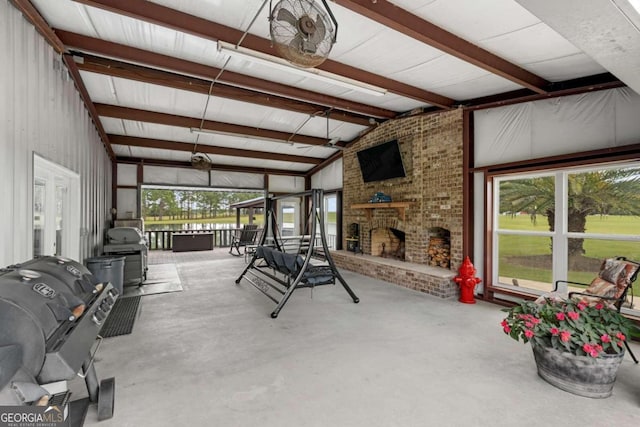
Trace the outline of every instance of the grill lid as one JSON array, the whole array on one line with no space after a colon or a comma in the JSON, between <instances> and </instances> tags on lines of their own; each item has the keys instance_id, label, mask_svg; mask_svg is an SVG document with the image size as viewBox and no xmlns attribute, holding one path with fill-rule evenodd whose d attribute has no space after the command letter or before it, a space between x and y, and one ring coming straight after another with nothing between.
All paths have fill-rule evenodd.
<instances>
[{"instance_id":1,"label":"grill lid","mask_svg":"<svg viewBox=\"0 0 640 427\"><path fill-rule=\"evenodd\" d=\"M144 244L144 237L142 232L138 228L132 227L118 227L107 230L107 236L109 243L114 244L125 244L129 243Z\"/></svg>"}]
</instances>

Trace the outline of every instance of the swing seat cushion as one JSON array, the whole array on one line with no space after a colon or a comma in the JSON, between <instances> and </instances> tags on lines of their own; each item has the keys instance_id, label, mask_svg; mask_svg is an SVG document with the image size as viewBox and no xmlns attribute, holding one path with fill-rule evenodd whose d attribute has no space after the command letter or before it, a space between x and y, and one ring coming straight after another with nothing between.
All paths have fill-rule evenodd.
<instances>
[{"instance_id":1,"label":"swing seat cushion","mask_svg":"<svg viewBox=\"0 0 640 427\"><path fill-rule=\"evenodd\" d=\"M256 250L256 258L263 258L269 267L293 279L297 277L304 264L304 258L299 255L281 252L270 247L260 246ZM329 266L316 266L308 265L302 277L302 283L309 286L313 286L327 284L333 284L335 278L333 272Z\"/></svg>"}]
</instances>

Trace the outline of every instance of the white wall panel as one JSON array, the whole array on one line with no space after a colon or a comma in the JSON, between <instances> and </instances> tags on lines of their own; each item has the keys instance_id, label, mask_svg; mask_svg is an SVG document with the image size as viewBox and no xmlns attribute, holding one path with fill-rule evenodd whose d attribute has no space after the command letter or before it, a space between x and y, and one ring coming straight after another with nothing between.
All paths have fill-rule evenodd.
<instances>
[{"instance_id":1,"label":"white wall panel","mask_svg":"<svg viewBox=\"0 0 640 427\"><path fill-rule=\"evenodd\" d=\"M214 170L209 172L195 169L178 168L159 166L144 166L144 174L143 183L152 185L186 186L203 187L248 189L263 189L264 185L264 178L262 174L255 174L239 172L220 171Z\"/></svg>"},{"instance_id":2,"label":"white wall panel","mask_svg":"<svg viewBox=\"0 0 640 427\"><path fill-rule=\"evenodd\" d=\"M0 180L0 195L7 208L0 210L0 266L27 260L32 257L33 154L36 153L79 174L81 181L81 200L79 253L82 259L101 253L105 226L110 218L108 213L111 197L111 172L110 161L78 93L59 57L36 31L9 2L3 0L0 4L0 45L5 57L0 63Z\"/></svg>"},{"instance_id":3,"label":"white wall panel","mask_svg":"<svg viewBox=\"0 0 640 427\"><path fill-rule=\"evenodd\" d=\"M341 189L343 185L343 160L340 158L311 176L311 184L312 188L319 188L325 190L330 190Z\"/></svg>"},{"instance_id":4,"label":"white wall panel","mask_svg":"<svg viewBox=\"0 0 640 427\"><path fill-rule=\"evenodd\" d=\"M477 167L523 160L622 146L640 142L640 95L627 87L566 97L543 100L474 112L475 167Z\"/></svg>"},{"instance_id":5,"label":"white wall panel","mask_svg":"<svg viewBox=\"0 0 640 427\"><path fill-rule=\"evenodd\" d=\"M305 190L305 179L301 177L281 176L277 175L269 175L269 183L268 190L269 192L288 193L292 193L301 192Z\"/></svg>"},{"instance_id":6,"label":"white wall panel","mask_svg":"<svg viewBox=\"0 0 640 427\"><path fill-rule=\"evenodd\" d=\"M117 167L117 182L116 180L118 186L137 186L137 165L125 164L118 164Z\"/></svg>"},{"instance_id":7,"label":"white wall panel","mask_svg":"<svg viewBox=\"0 0 640 427\"><path fill-rule=\"evenodd\" d=\"M136 189L126 189L119 188L117 191L117 219L132 219L137 217L138 206L137 191Z\"/></svg>"},{"instance_id":8,"label":"white wall panel","mask_svg":"<svg viewBox=\"0 0 640 427\"><path fill-rule=\"evenodd\" d=\"M211 178L211 187L224 188L253 189L264 189L264 176L261 174L255 174L236 172L214 171L216 170L210 172Z\"/></svg>"},{"instance_id":9,"label":"white wall panel","mask_svg":"<svg viewBox=\"0 0 640 427\"><path fill-rule=\"evenodd\" d=\"M209 182L207 171L192 169L178 168L159 166L144 166L143 171L143 184L159 184L189 186L207 186Z\"/></svg>"}]
</instances>

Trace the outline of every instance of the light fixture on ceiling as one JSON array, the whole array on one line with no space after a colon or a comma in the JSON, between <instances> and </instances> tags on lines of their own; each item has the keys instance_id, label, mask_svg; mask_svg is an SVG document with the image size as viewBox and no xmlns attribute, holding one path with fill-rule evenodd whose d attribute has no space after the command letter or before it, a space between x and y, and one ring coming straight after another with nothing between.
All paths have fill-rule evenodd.
<instances>
[{"instance_id":1,"label":"light fixture on ceiling","mask_svg":"<svg viewBox=\"0 0 640 427\"><path fill-rule=\"evenodd\" d=\"M314 68L300 68L293 65L283 59L245 48L236 46L222 41L218 41L218 51L236 58L241 59L260 64L300 76L310 78L349 89L359 92L375 96L382 96L388 93L386 89L372 85L342 76Z\"/></svg>"}]
</instances>

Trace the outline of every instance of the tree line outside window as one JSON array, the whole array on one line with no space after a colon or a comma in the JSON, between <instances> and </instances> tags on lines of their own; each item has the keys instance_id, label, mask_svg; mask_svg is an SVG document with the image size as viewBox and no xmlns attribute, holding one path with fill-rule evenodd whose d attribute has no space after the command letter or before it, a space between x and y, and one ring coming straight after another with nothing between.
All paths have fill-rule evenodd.
<instances>
[{"instance_id":1,"label":"tree line outside window","mask_svg":"<svg viewBox=\"0 0 640 427\"><path fill-rule=\"evenodd\" d=\"M245 192L165 189L147 189L143 188L141 196L141 211L144 218L161 221L166 220L179 220L224 217L235 215L235 209L229 207L235 203L244 201L264 196L262 192Z\"/></svg>"}]
</instances>

